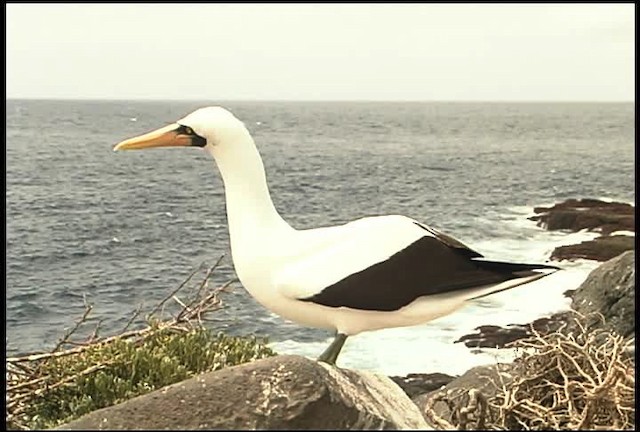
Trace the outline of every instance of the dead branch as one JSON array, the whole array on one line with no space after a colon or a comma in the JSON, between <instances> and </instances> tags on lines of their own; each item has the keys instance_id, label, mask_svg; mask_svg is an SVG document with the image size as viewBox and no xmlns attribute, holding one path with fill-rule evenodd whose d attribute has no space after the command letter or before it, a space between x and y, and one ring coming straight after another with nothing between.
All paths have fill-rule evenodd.
<instances>
[{"instance_id":1,"label":"dead branch","mask_svg":"<svg viewBox=\"0 0 640 432\"><path fill-rule=\"evenodd\" d=\"M192 271L186 279L174 290L161 301L148 315L149 318L155 313L170 299L188 283L191 279L202 267L203 263L201 263L196 269Z\"/></svg>"},{"instance_id":2,"label":"dead branch","mask_svg":"<svg viewBox=\"0 0 640 432\"><path fill-rule=\"evenodd\" d=\"M136 309L124 327L120 332L121 333L125 333L134 321L139 315L142 310L142 304L139 304Z\"/></svg>"},{"instance_id":3,"label":"dead branch","mask_svg":"<svg viewBox=\"0 0 640 432\"><path fill-rule=\"evenodd\" d=\"M81 318L76 322L74 326L71 330L67 331L51 352L55 352L59 350L67 341L78 329L87 319L93 308L93 306L86 303L86 298L83 294L83 298L85 306L85 310Z\"/></svg>"}]
</instances>

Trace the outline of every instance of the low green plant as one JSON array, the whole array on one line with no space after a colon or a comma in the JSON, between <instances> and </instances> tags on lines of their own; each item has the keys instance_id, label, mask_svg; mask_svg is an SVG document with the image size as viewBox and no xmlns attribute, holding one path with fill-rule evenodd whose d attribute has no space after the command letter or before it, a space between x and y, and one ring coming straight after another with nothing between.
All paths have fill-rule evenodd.
<instances>
[{"instance_id":1,"label":"low green plant","mask_svg":"<svg viewBox=\"0 0 640 432\"><path fill-rule=\"evenodd\" d=\"M30 429L50 428L65 423L97 409L109 406L183 380L203 372L212 371L275 355L273 351L265 345L265 341L252 337L232 337L214 333L204 327L186 332L165 329L155 332L140 342L120 339L106 345L93 347L77 354L50 359L42 364L39 372L54 382L59 382L67 377L75 378L63 385L41 392L24 413L22 419ZM97 365L104 365L93 373L82 373Z\"/></svg>"},{"instance_id":2,"label":"low green plant","mask_svg":"<svg viewBox=\"0 0 640 432\"><path fill-rule=\"evenodd\" d=\"M93 307L85 302L85 313L64 336L51 352L31 354L7 359L6 422L8 429L40 429L53 427L66 423L92 411L112 405L199 374L275 355L266 345L266 340L253 337L231 337L206 328L203 324L208 314L222 307L221 294L227 291L233 280L217 288L208 289L210 278L222 257L206 273L201 282L191 287L187 284L201 268L194 270L183 283L166 297L147 314L143 328L127 330L142 310L137 310L123 330L114 336L98 337L99 323L86 341L75 341L71 339L87 321ZM186 294L186 301L179 300L177 293L191 288L191 295ZM169 299L174 299L179 308L166 304Z\"/></svg>"}]
</instances>

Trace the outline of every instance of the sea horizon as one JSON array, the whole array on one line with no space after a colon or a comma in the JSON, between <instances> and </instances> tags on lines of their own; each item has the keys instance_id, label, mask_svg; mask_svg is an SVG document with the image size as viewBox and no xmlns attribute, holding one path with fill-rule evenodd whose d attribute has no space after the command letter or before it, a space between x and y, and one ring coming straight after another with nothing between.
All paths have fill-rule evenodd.
<instances>
[{"instance_id":1,"label":"sea horizon","mask_svg":"<svg viewBox=\"0 0 640 432\"><path fill-rule=\"evenodd\" d=\"M272 99L224 98L220 99L210 98L140 98L136 97L130 98L101 98L89 97L85 98L71 97L6 97L6 101L42 101L65 102L186 102L200 102L214 99L223 102L267 103L271 102L278 103L381 103L408 103L463 104L555 104L635 104L635 100L521 100L517 99L511 100L502 100L498 99L490 100L458 100L454 99L448 100L404 99Z\"/></svg>"}]
</instances>

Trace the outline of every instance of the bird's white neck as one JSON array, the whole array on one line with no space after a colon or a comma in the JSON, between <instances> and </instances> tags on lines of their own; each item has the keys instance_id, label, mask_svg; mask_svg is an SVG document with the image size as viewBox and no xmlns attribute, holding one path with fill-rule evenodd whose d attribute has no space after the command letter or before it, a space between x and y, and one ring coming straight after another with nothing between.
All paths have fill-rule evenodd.
<instances>
[{"instance_id":1,"label":"bird's white neck","mask_svg":"<svg viewBox=\"0 0 640 432\"><path fill-rule=\"evenodd\" d=\"M284 221L277 211L272 201L267 184L263 162L251 136L245 127L235 129L221 138L226 142L221 142L209 149L216 162L224 182L227 214L232 252L235 256L242 249L248 248L250 244L269 243L276 237L292 230L290 226Z\"/></svg>"}]
</instances>

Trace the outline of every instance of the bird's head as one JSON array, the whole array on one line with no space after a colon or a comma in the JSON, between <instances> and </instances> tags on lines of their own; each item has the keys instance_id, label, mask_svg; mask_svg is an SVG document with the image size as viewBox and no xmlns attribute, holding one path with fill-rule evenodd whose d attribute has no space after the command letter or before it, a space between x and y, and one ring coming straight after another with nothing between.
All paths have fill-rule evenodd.
<instances>
[{"instance_id":1,"label":"bird's head","mask_svg":"<svg viewBox=\"0 0 640 432\"><path fill-rule=\"evenodd\" d=\"M207 149L211 151L218 145L239 132L245 130L243 123L239 120L229 111L220 107L205 107L197 110L172 124L142 135L122 141L114 147L114 151L152 148L157 147L198 147Z\"/></svg>"}]
</instances>

